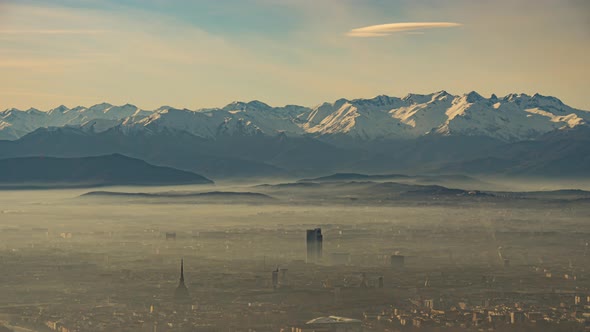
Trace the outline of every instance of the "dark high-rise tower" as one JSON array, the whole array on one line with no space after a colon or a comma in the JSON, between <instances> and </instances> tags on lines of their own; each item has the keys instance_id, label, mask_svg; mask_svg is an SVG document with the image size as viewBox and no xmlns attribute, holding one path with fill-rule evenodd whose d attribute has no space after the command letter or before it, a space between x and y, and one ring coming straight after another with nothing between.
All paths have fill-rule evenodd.
<instances>
[{"instance_id":1,"label":"dark high-rise tower","mask_svg":"<svg viewBox=\"0 0 590 332\"><path fill-rule=\"evenodd\" d=\"M307 230L307 235L306 239L307 247L307 263L315 263L319 261L322 257L322 253L323 237L321 232L321 228L315 228L317 229Z\"/></svg>"},{"instance_id":2,"label":"dark high-rise tower","mask_svg":"<svg viewBox=\"0 0 590 332\"><path fill-rule=\"evenodd\" d=\"M181 263L180 278L179 283L175 291L174 296L174 300L176 303L185 304L190 303L191 299L190 298L189 292L185 284L184 275L184 268L183 259L181 259Z\"/></svg>"}]
</instances>

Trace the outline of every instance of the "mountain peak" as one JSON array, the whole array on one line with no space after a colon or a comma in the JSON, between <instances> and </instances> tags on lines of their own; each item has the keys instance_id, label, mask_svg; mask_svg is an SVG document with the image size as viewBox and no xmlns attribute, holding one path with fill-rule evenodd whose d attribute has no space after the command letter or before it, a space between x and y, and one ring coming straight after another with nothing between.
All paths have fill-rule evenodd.
<instances>
[{"instance_id":1,"label":"mountain peak","mask_svg":"<svg viewBox=\"0 0 590 332\"><path fill-rule=\"evenodd\" d=\"M173 108L174 107L172 107L168 105L164 105L162 106L161 106L155 109L154 112L157 112Z\"/></svg>"},{"instance_id":2,"label":"mountain peak","mask_svg":"<svg viewBox=\"0 0 590 332\"><path fill-rule=\"evenodd\" d=\"M23 111L19 109L12 107L14 108L10 108L6 109L5 110L0 113L2 114L9 114L17 112L23 112Z\"/></svg>"},{"instance_id":3,"label":"mountain peak","mask_svg":"<svg viewBox=\"0 0 590 332\"><path fill-rule=\"evenodd\" d=\"M247 105L251 107L262 109L265 109L270 108L272 107L267 104L258 100L253 100L247 103Z\"/></svg>"},{"instance_id":4,"label":"mountain peak","mask_svg":"<svg viewBox=\"0 0 590 332\"><path fill-rule=\"evenodd\" d=\"M547 101L557 106L564 106L563 102L558 98L551 96L545 96L538 93L535 93L531 98L531 100L536 101Z\"/></svg>"},{"instance_id":5,"label":"mountain peak","mask_svg":"<svg viewBox=\"0 0 590 332\"><path fill-rule=\"evenodd\" d=\"M28 109L24 112L31 113L41 113L43 112L35 108L32 107Z\"/></svg>"},{"instance_id":6,"label":"mountain peak","mask_svg":"<svg viewBox=\"0 0 590 332\"><path fill-rule=\"evenodd\" d=\"M454 97L446 91L444 90L440 90L432 95L432 100L444 100L450 97Z\"/></svg>"},{"instance_id":7,"label":"mountain peak","mask_svg":"<svg viewBox=\"0 0 590 332\"><path fill-rule=\"evenodd\" d=\"M229 104L222 108L223 110L230 111L245 111L253 109L268 109L272 108L272 107L265 103L258 100L251 100L253 101L245 102L239 101L235 101Z\"/></svg>"},{"instance_id":8,"label":"mountain peak","mask_svg":"<svg viewBox=\"0 0 590 332\"><path fill-rule=\"evenodd\" d=\"M62 113L68 110L69 110L69 108L62 104L57 107L50 110L48 111L51 112L60 112Z\"/></svg>"},{"instance_id":9,"label":"mountain peak","mask_svg":"<svg viewBox=\"0 0 590 332\"><path fill-rule=\"evenodd\" d=\"M88 110L93 111L103 111L110 107L114 106L113 105L105 102L98 104L96 104L88 108Z\"/></svg>"},{"instance_id":10,"label":"mountain peak","mask_svg":"<svg viewBox=\"0 0 590 332\"><path fill-rule=\"evenodd\" d=\"M335 105L336 104L341 104L349 102L349 100L345 98L340 98L336 100L335 100L333 104Z\"/></svg>"},{"instance_id":11,"label":"mountain peak","mask_svg":"<svg viewBox=\"0 0 590 332\"><path fill-rule=\"evenodd\" d=\"M397 103L398 102L402 100L396 97L392 97L385 95L379 95L375 97L370 99L355 99L351 101L345 100L347 99L340 99L336 102L341 102L342 105L347 102L352 102L350 103L361 105L384 106L391 106Z\"/></svg>"},{"instance_id":12,"label":"mountain peak","mask_svg":"<svg viewBox=\"0 0 590 332\"><path fill-rule=\"evenodd\" d=\"M528 99L532 97L524 93L512 93L503 98L508 101L513 102L517 100Z\"/></svg>"},{"instance_id":13,"label":"mountain peak","mask_svg":"<svg viewBox=\"0 0 590 332\"><path fill-rule=\"evenodd\" d=\"M466 101L469 103L474 103L485 99L485 98L475 91L471 91L465 95Z\"/></svg>"},{"instance_id":14,"label":"mountain peak","mask_svg":"<svg viewBox=\"0 0 590 332\"><path fill-rule=\"evenodd\" d=\"M433 95L429 95L419 94L410 93L401 99L412 104L422 104L427 102L431 100L432 96Z\"/></svg>"}]
</instances>

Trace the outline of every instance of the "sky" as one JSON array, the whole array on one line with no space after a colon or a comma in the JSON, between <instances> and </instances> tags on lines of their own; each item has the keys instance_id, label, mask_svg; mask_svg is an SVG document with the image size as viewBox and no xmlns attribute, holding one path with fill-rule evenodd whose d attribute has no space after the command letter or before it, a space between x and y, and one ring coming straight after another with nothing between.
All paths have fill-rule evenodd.
<instances>
[{"instance_id":1,"label":"sky","mask_svg":"<svg viewBox=\"0 0 590 332\"><path fill-rule=\"evenodd\" d=\"M45 110L64 104L70 107L107 102L114 104L131 103L145 109L154 109L163 105L191 108L218 107L234 101L260 100L275 106L294 104L309 106L342 98L369 98L383 94L400 97L410 93L430 93L442 90L459 95L474 90L485 96L495 93L500 96L515 92L556 96L571 106L590 111L590 0L219 0L0 0L0 109L15 107L23 109L33 107Z\"/></svg>"}]
</instances>

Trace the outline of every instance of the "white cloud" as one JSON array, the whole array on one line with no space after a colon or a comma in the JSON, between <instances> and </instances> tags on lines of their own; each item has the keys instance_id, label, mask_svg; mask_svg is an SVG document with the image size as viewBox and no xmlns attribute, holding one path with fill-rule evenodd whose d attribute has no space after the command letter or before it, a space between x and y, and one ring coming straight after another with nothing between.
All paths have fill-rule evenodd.
<instances>
[{"instance_id":1,"label":"white cloud","mask_svg":"<svg viewBox=\"0 0 590 332\"><path fill-rule=\"evenodd\" d=\"M348 32L346 36L355 37L380 37L387 36L393 33L436 28L444 28L462 26L458 23L448 22L408 22L406 23L393 23L369 26L353 29Z\"/></svg>"}]
</instances>

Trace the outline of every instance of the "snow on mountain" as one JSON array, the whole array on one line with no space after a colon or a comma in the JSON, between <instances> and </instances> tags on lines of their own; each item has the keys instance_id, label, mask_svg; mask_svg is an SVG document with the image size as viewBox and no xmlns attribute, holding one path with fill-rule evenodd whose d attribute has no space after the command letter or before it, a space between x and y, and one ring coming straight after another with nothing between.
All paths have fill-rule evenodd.
<instances>
[{"instance_id":1,"label":"snow on mountain","mask_svg":"<svg viewBox=\"0 0 590 332\"><path fill-rule=\"evenodd\" d=\"M12 108L0 113L0 119L1 123L0 136L1 139L15 139L19 137L35 130L38 128L43 126L43 122L46 117L45 113L32 108L24 111Z\"/></svg>"},{"instance_id":2,"label":"snow on mountain","mask_svg":"<svg viewBox=\"0 0 590 332\"><path fill-rule=\"evenodd\" d=\"M16 139L39 128L47 127L78 126L96 133L117 126L125 132L141 131L157 133L161 131L172 130L184 131L203 138L212 139L222 136L258 135L317 136L337 136L341 135L363 140L384 139L409 139L427 135L460 135L485 136L506 141L513 141L533 139L551 131L576 127L590 123L590 112L574 109L564 104L558 98L540 95L512 94L499 98L493 95L488 99L474 92L458 96L441 91L431 94L409 94L402 98L383 96L367 99L340 99L332 103L324 103L312 108L293 105L273 107L259 101L243 102L233 102L221 108L190 110L163 106L154 111L146 111L129 104L119 106L103 103L88 107L67 108L63 105L45 112L34 109L24 111L9 109L0 113L0 139Z\"/></svg>"},{"instance_id":3,"label":"snow on mountain","mask_svg":"<svg viewBox=\"0 0 590 332\"><path fill-rule=\"evenodd\" d=\"M333 103L325 103L312 109L308 117L308 121L303 126L307 133L318 135L346 135L362 139L373 139L383 137L405 137L404 127L399 120L392 117L389 113L390 110L408 105L408 102L396 97L380 96L370 99L358 99L352 100L340 99Z\"/></svg>"},{"instance_id":4,"label":"snow on mountain","mask_svg":"<svg viewBox=\"0 0 590 332\"><path fill-rule=\"evenodd\" d=\"M389 111L392 117L398 120L406 126L403 128L407 136L417 137L430 133L452 116L452 109L454 98L444 90L430 95L408 98L404 98L405 102L412 103ZM417 101L423 101L421 104Z\"/></svg>"},{"instance_id":5,"label":"snow on mountain","mask_svg":"<svg viewBox=\"0 0 590 332\"><path fill-rule=\"evenodd\" d=\"M205 138L214 138L219 136L254 135L259 134L276 135L283 132L289 135L302 135L306 133L297 123L297 118L304 112L309 112L308 108L290 105L279 108L274 108L258 101L248 103L234 102L222 108L192 110L168 108L161 108L149 116L135 122L129 121L124 122L123 125L137 130L142 127L155 132L166 129L171 129L185 131L197 136Z\"/></svg>"},{"instance_id":6,"label":"snow on mountain","mask_svg":"<svg viewBox=\"0 0 590 332\"><path fill-rule=\"evenodd\" d=\"M302 127L309 133L317 135L328 135L343 134L362 139L397 138L414 138L431 134L485 136L507 141L531 139L553 130L581 125L590 122L590 112L575 110L563 104L557 98L538 95L530 96L522 94L511 94L499 100L495 95L488 99L474 92L459 96L454 96L444 91L424 95L410 94L401 99L383 96L370 99L345 100L341 99L332 104L325 103L313 109Z\"/></svg>"},{"instance_id":7,"label":"snow on mountain","mask_svg":"<svg viewBox=\"0 0 590 332\"><path fill-rule=\"evenodd\" d=\"M137 118L141 118L151 114L151 112L141 110L135 106L128 104L121 106L116 106L106 103L101 103L88 108L80 106L70 109L63 105L45 112L34 109L23 111L16 109L10 109L0 112L0 139L7 139L12 140L17 139L37 129L42 128L70 126L89 126L93 121L95 129L106 130L110 126L115 126L119 124L121 120L133 116Z\"/></svg>"},{"instance_id":8,"label":"snow on mountain","mask_svg":"<svg viewBox=\"0 0 590 332\"><path fill-rule=\"evenodd\" d=\"M212 125L223 122L223 117L219 116L221 113L217 114L191 111L187 109L164 108L159 110L148 116L137 121L131 121L128 119L122 123L125 130L147 130L156 133L163 130L171 129L189 132L204 137L211 137L215 135L215 130Z\"/></svg>"},{"instance_id":9,"label":"snow on mountain","mask_svg":"<svg viewBox=\"0 0 590 332\"><path fill-rule=\"evenodd\" d=\"M514 141L532 139L551 131L564 128L570 128L587 123L590 119L590 112L575 110L563 104L555 98L537 95L533 97L523 94L512 94L500 99L475 98L470 94L455 98L453 105L447 112L448 119L436 129L438 133L450 135L454 134L467 135L487 136L506 141Z\"/></svg>"},{"instance_id":10,"label":"snow on mountain","mask_svg":"<svg viewBox=\"0 0 590 332\"><path fill-rule=\"evenodd\" d=\"M222 110L227 112L232 115L225 115L225 118L237 119L249 124L249 126L255 126L259 132L269 135L276 135L280 133L284 133L288 135L297 136L305 133L298 122L300 116L309 112L309 108L293 105L289 105L282 107L272 107L259 101L253 101L248 103L235 102L225 106ZM216 113L220 110L213 109L201 111L212 113Z\"/></svg>"},{"instance_id":11,"label":"snow on mountain","mask_svg":"<svg viewBox=\"0 0 590 332\"><path fill-rule=\"evenodd\" d=\"M352 101L340 100L333 104L323 105L318 109L312 111L309 122L303 126L307 133L318 135L346 135L362 139L372 139L387 136L399 136L400 130L394 126L400 126L399 121L393 121L387 111L389 103L382 104L368 103L364 100L354 100Z\"/></svg>"}]
</instances>

